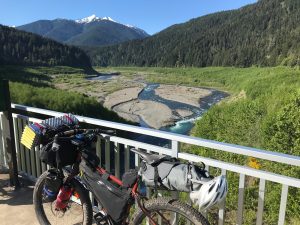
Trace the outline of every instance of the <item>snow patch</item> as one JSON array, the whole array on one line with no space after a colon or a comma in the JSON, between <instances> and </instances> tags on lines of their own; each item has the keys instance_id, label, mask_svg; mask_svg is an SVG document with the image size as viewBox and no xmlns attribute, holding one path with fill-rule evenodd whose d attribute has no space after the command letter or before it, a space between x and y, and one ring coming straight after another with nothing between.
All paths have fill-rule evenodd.
<instances>
[{"instance_id":1,"label":"snow patch","mask_svg":"<svg viewBox=\"0 0 300 225\"><path fill-rule=\"evenodd\" d=\"M110 17L103 17L102 20L109 20L107 21L117 22L115 21Z\"/></svg>"},{"instance_id":2,"label":"snow patch","mask_svg":"<svg viewBox=\"0 0 300 225\"><path fill-rule=\"evenodd\" d=\"M110 17L102 17L104 18L97 17L94 13L93 15L80 19L74 21L81 24L95 22L93 21L98 21L107 20L113 22L117 22L115 21Z\"/></svg>"},{"instance_id":3,"label":"snow patch","mask_svg":"<svg viewBox=\"0 0 300 225\"><path fill-rule=\"evenodd\" d=\"M129 24L124 25L130 28L136 28L136 27Z\"/></svg>"}]
</instances>

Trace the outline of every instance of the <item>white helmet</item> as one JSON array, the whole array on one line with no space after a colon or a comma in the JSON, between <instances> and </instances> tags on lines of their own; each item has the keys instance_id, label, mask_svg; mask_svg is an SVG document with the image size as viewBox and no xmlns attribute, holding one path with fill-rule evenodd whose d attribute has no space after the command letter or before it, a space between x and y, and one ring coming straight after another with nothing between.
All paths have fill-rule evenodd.
<instances>
[{"instance_id":1,"label":"white helmet","mask_svg":"<svg viewBox=\"0 0 300 225\"><path fill-rule=\"evenodd\" d=\"M193 203L199 206L199 211L203 211L208 209L214 205L224 200L228 191L226 176L221 175L209 181L204 183L199 190L190 192L190 197Z\"/></svg>"}]
</instances>

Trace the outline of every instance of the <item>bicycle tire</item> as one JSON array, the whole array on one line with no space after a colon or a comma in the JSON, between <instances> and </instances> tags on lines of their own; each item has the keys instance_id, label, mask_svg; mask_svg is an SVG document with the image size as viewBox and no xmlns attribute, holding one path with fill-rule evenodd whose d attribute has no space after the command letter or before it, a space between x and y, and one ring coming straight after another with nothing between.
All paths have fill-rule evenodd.
<instances>
[{"instance_id":1,"label":"bicycle tire","mask_svg":"<svg viewBox=\"0 0 300 225\"><path fill-rule=\"evenodd\" d=\"M40 224L45 225L51 225L51 224L45 213L43 204L42 199L43 201L43 190L45 179L47 176L49 172L45 171L38 179L35 186L33 194L33 202L36 215L38 220ZM93 221L93 212L91 203L88 192L82 185L80 182L75 179L72 179L70 183L71 185L74 189L79 195L79 197L81 204L83 215L83 221L79 224L87 225L91 225ZM63 222L61 221L62 222L56 224L70 225ZM79 223L74 223L77 224Z\"/></svg>"},{"instance_id":2,"label":"bicycle tire","mask_svg":"<svg viewBox=\"0 0 300 225\"><path fill-rule=\"evenodd\" d=\"M158 198L154 198L149 200L144 203L144 206L148 213L152 215L156 212L161 212L165 211L173 213L178 213L176 214L184 218L192 224L199 225L210 225L210 224L204 216L198 211L192 207L184 203L179 201L179 200L162 197ZM140 209L138 209L133 215L131 221L130 220L130 225L135 225L144 224L143 220L145 220L146 216L144 212ZM187 224L186 221L177 221L179 225L180 224ZM152 216L150 217L154 217L156 216Z\"/></svg>"}]
</instances>

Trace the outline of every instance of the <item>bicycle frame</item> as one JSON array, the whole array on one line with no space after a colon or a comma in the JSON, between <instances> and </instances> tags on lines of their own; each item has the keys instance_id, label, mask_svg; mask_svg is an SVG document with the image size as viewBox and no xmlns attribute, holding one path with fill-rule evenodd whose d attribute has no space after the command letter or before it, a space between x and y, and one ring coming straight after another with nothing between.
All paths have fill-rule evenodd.
<instances>
[{"instance_id":1,"label":"bicycle frame","mask_svg":"<svg viewBox=\"0 0 300 225\"><path fill-rule=\"evenodd\" d=\"M109 175L108 179L117 184L120 186L124 185L123 184L123 182L119 179L113 175ZM137 193L139 179L138 178L136 182L135 182L131 191L133 197L136 197L138 195L138 191ZM98 174L102 175L106 173L108 172L104 169L100 167L97 167L96 170L100 173Z\"/></svg>"}]
</instances>

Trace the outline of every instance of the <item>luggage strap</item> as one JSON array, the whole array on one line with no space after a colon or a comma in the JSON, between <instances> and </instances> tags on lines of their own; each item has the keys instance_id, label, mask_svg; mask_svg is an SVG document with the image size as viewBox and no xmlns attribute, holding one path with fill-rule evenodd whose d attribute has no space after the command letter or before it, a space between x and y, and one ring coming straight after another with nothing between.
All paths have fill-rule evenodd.
<instances>
[{"instance_id":1,"label":"luggage strap","mask_svg":"<svg viewBox=\"0 0 300 225\"><path fill-rule=\"evenodd\" d=\"M155 195L157 195L157 191L158 183L162 186L163 185L161 179L159 175L158 168L156 165L154 168L154 187Z\"/></svg>"},{"instance_id":2,"label":"luggage strap","mask_svg":"<svg viewBox=\"0 0 300 225\"><path fill-rule=\"evenodd\" d=\"M190 163L188 163L188 167L187 178L188 187L189 185L191 187L191 191L193 191L193 185L191 180L192 178L191 169L193 165Z\"/></svg>"},{"instance_id":3,"label":"luggage strap","mask_svg":"<svg viewBox=\"0 0 300 225\"><path fill-rule=\"evenodd\" d=\"M105 173L101 175L101 179L102 178L106 180L108 180L110 174L109 173Z\"/></svg>"}]
</instances>

